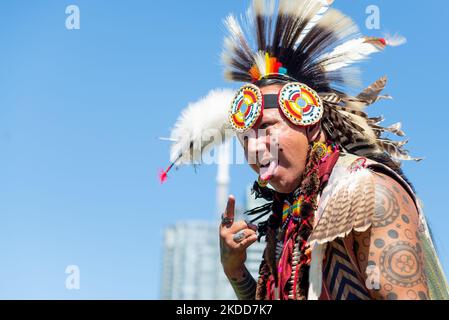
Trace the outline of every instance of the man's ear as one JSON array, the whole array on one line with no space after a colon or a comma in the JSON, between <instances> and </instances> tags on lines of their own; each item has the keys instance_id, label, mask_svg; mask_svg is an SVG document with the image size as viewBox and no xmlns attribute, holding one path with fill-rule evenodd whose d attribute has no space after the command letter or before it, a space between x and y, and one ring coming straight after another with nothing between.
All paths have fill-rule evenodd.
<instances>
[{"instance_id":1,"label":"man's ear","mask_svg":"<svg viewBox=\"0 0 449 320\"><path fill-rule=\"evenodd\" d=\"M321 127L321 122L319 122L311 126L306 127L306 135L309 142L309 143L319 141L321 138L321 132L322 134Z\"/></svg>"}]
</instances>

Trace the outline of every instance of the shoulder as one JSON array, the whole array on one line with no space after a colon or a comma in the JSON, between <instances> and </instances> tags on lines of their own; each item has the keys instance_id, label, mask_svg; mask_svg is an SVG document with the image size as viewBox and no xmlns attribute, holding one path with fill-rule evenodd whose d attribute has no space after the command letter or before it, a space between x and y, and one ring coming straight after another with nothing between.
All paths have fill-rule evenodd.
<instances>
[{"instance_id":1,"label":"shoulder","mask_svg":"<svg viewBox=\"0 0 449 320\"><path fill-rule=\"evenodd\" d=\"M404 223L408 224L412 223L413 225L418 226L419 220L418 210L416 206L415 201L409 191L398 181L390 176L383 173L373 172L375 188L375 207L374 214L372 218L372 224L374 228L378 228L385 227L393 223L399 224Z\"/></svg>"},{"instance_id":2,"label":"shoulder","mask_svg":"<svg viewBox=\"0 0 449 320\"><path fill-rule=\"evenodd\" d=\"M382 173L374 173L375 189L375 208L370 227L364 232L353 232L354 248L357 263L361 271L366 273L366 277L377 283L370 292L374 298L385 299L427 299L428 295L423 256L423 245L419 236L420 223L419 214L414 201L409 193L396 179Z\"/></svg>"},{"instance_id":3,"label":"shoulder","mask_svg":"<svg viewBox=\"0 0 449 320\"><path fill-rule=\"evenodd\" d=\"M375 199L374 212L371 218L370 227L363 232L358 232L354 230L354 238L361 243L366 243L365 239L369 237L372 247L387 252L389 249L392 253L396 250L403 251L407 248L415 248L419 242L419 236L420 222L418 210L412 197L398 181L390 176L380 173L373 173L375 186Z\"/></svg>"},{"instance_id":4,"label":"shoulder","mask_svg":"<svg viewBox=\"0 0 449 320\"><path fill-rule=\"evenodd\" d=\"M316 242L321 243L329 242L337 238L343 238L353 231L360 232L366 231L371 226L377 227L395 222L397 218L406 220L418 225L418 213L414 200L399 176L386 170L389 174L379 172L371 166L374 162L365 158L348 154L344 154L337 163L326 187L323 191L319 204L316 216L316 223L309 241L312 245Z\"/></svg>"}]
</instances>

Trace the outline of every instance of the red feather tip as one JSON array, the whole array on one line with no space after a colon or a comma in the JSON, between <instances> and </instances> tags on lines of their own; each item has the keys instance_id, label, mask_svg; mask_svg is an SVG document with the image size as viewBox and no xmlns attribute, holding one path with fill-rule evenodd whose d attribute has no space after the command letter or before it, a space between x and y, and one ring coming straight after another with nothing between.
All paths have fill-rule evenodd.
<instances>
[{"instance_id":1,"label":"red feather tip","mask_svg":"<svg viewBox=\"0 0 449 320\"><path fill-rule=\"evenodd\" d=\"M168 166L166 170L160 169L159 172L159 179L161 184L165 182L166 181L168 177L167 176L168 172L171 170L175 163L180 157L179 155L178 158Z\"/></svg>"},{"instance_id":2,"label":"red feather tip","mask_svg":"<svg viewBox=\"0 0 449 320\"><path fill-rule=\"evenodd\" d=\"M159 174L159 180L162 185L165 181L166 181L168 177L167 174L169 172L162 169L160 169Z\"/></svg>"}]
</instances>

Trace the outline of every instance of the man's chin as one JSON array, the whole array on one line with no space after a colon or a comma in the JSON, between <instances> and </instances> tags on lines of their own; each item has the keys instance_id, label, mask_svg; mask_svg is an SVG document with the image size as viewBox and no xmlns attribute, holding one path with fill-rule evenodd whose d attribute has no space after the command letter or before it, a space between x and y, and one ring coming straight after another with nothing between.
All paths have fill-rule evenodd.
<instances>
[{"instance_id":1,"label":"man's chin","mask_svg":"<svg viewBox=\"0 0 449 320\"><path fill-rule=\"evenodd\" d=\"M297 181L291 181L286 179L282 179L277 176L275 176L270 179L270 184L277 192L282 193L290 193L294 191L297 187L298 185Z\"/></svg>"}]
</instances>

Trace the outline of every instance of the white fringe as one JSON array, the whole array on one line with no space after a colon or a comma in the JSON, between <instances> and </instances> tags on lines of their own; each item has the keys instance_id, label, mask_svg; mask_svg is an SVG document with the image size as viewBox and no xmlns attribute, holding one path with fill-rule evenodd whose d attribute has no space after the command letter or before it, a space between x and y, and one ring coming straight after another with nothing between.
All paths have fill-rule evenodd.
<instances>
[{"instance_id":1,"label":"white fringe","mask_svg":"<svg viewBox=\"0 0 449 320\"><path fill-rule=\"evenodd\" d=\"M322 267L324 255L326 244L317 244L312 250L311 262L309 274L309 281L308 300L318 300L321 294L322 286Z\"/></svg>"}]
</instances>

